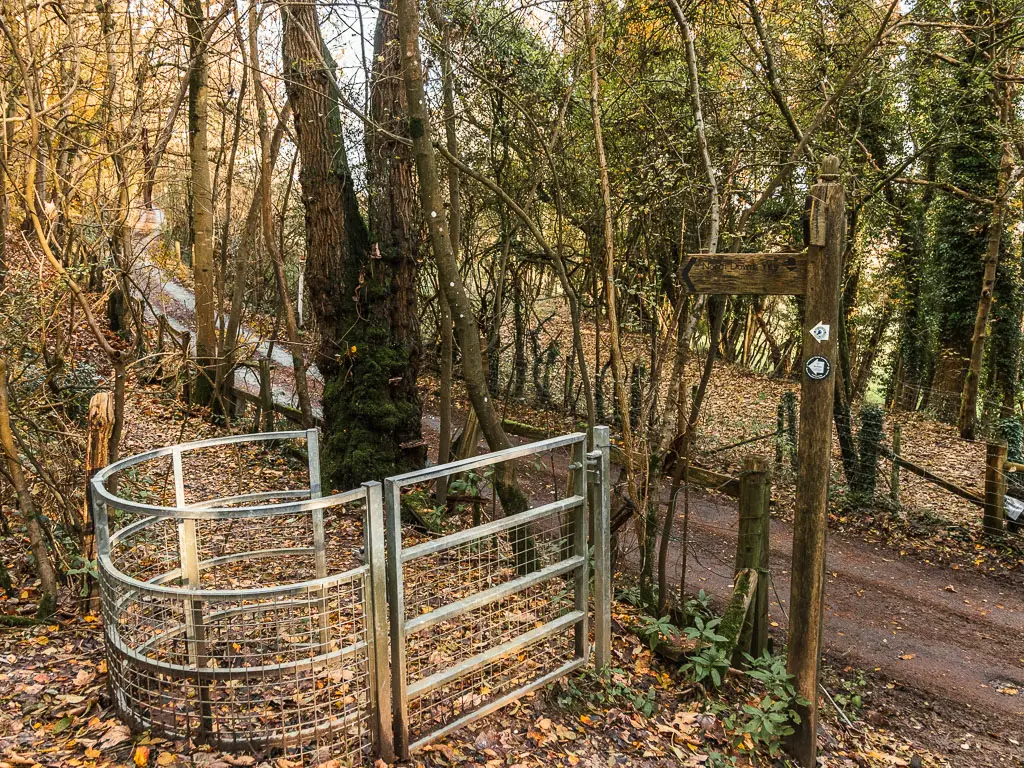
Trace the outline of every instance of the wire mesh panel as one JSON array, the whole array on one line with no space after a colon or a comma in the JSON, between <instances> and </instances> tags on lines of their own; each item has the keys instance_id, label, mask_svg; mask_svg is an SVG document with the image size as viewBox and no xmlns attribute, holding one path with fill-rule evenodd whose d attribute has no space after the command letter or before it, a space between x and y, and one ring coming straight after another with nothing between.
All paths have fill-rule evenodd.
<instances>
[{"instance_id":1,"label":"wire mesh panel","mask_svg":"<svg viewBox=\"0 0 1024 768\"><path fill-rule=\"evenodd\" d=\"M587 471L589 464L584 434L573 434L385 480L384 491L388 530L389 599L396 748L401 757L583 664L589 656L587 591L589 581ZM519 488L498 490L506 516L471 528L403 548L401 525L401 489L494 466L496 477L511 470L509 463L562 448L570 450L570 485L566 497L510 514L509 498L515 499Z\"/></svg>"},{"instance_id":2,"label":"wire mesh panel","mask_svg":"<svg viewBox=\"0 0 1024 768\"><path fill-rule=\"evenodd\" d=\"M379 483L321 498L316 431L232 437L160 449L113 464L95 477L93 487L99 542L99 571L111 688L119 715L134 727L223 749L302 758L314 764L336 757L362 763L378 750L384 757L390 753L390 705L379 693L387 678L383 608L383 515ZM280 461L267 454L291 441L306 441L307 458L300 472L289 469L291 451L282 451ZM171 506L159 486L170 470ZM252 464L281 468L268 472L248 471ZM116 493L106 487L113 477L118 484Z\"/></svg>"}]
</instances>

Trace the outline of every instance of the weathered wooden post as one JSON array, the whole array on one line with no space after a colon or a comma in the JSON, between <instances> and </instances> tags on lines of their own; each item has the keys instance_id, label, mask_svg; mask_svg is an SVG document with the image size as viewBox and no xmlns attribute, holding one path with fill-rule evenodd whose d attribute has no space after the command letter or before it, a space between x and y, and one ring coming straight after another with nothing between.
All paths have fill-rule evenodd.
<instances>
[{"instance_id":1,"label":"weathered wooden post","mask_svg":"<svg viewBox=\"0 0 1024 768\"><path fill-rule=\"evenodd\" d=\"M831 329L838 328L839 290L842 271L842 247L845 231L845 193L839 179L839 159L831 155L823 161L820 182L811 188L809 243L806 252L688 254L681 271L682 289L690 293L723 294L806 295L802 341L803 372L797 452L791 455L797 475L797 500L794 535L788 671L793 675L797 693L811 703L800 709L801 721L788 745L800 766L814 767L816 747L818 666L820 656L823 603L827 492L829 483L837 338ZM794 429L795 394L789 393L783 398L790 431Z\"/></svg>"},{"instance_id":2,"label":"weathered wooden post","mask_svg":"<svg viewBox=\"0 0 1024 768\"><path fill-rule=\"evenodd\" d=\"M259 361L259 388L261 423L262 431L269 432L274 431L274 407L272 387L270 361L262 357Z\"/></svg>"},{"instance_id":3,"label":"weathered wooden post","mask_svg":"<svg viewBox=\"0 0 1024 768\"><path fill-rule=\"evenodd\" d=\"M183 374L182 396L185 403L191 403L192 382L193 380L190 371L191 333L187 330L182 333L182 339L181 350L182 354L181 363L181 371Z\"/></svg>"},{"instance_id":4,"label":"weathered wooden post","mask_svg":"<svg viewBox=\"0 0 1024 768\"><path fill-rule=\"evenodd\" d=\"M796 693L810 703L797 708L801 718L788 742L791 754L803 768L816 766L817 698L824 602L827 507L831 455L837 336L831 329L837 328L845 217L845 193L839 178L839 158L832 156L824 158L819 183L811 188L810 224L802 343L803 365L799 425L797 490L794 526L789 636L788 672L792 675Z\"/></svg>"},{"instance_id":5,"label":"weathered wooden post","mask_svg":"<svg viewBox=\"0 0 1024 768\"><path fill-rule=\"evenodd\" d=\"M799 456L797 450L797 442L796 394L791 391L787 391L783 396L783 401L786 409L788 442L787 443L792 470L795 474L799 468Z\"/></svg>"},{"instance_id":6,"label":"weathered wooden post","mask_svg":"<svg viewBox=\"0 0 1024 768\"><path fill-rule=\"evenodd\" d=\"M1006 442L988 442L986 452L986 462L984 492L983 531L986 536L998 536L1004 534L1006 483L1005 465L1007 460L1008 447Z\"/></svg>"},{"instance_id":7,"label":"weathered wooden post","mask_svg":"<svg viewBox=\"0 0 1024 768\"><path fill-rule=\"evenodd\" d=\"M202 738L213 732L212 706L208 681L199 676L200 670L209 666L206 619L202 600L194 596L194 591L201 589L201 581L196 518L180 516L187 508L181 446L175 446L171 453L175 496L175 505L178 534L180 572L182 580L190 591L189 596L184 598L185 640L190 665L195 675L194 680L197 690L200 707L199 733Z\"/></svg>"},{"instance_id":8,"label":"weathered wooden post","mask_svg":"<svg viewBox=\"0 0 1024 768\"><path fill-rule=\"evenodd\" d=\"M83 509L80 542L82 558L89 563L96 561L97 555L95 521L90 481L95 474L109 463L110 455L110 439L113 431L115 416L115 406L113 393L102 391L96 393L90 400L88 415L88 431L85 468L86 499ZM87 610L96 611L99 607L99 595L95 578L91 575L87 575L88 592L86 599Z\"/></svg>"},{"instance_id":9,"label":"weathered wooden post","mask_svg":"<svg viewBox=\"0 0 1024 768\"><path fill-rule=\"evenodd\" d=\"M775 465L776 471L780 471L784 455L785 431L785 410L781 398L777 408L777 415L775 445Z\"/></svg>"},{"instance_id":10,"label":"weathered wooden post","mask_svg":"<svg viewBox=\"0 0 1024 768\"><path fill-rule=\"evenodd\" d=\"M154 380L163 380L165 375L164 366L164 355L165 351L164 344L164 338L167 332L167 319L165 315L161 314L157 316L158 331L157 335L156 356L158 360L157 366L154 375Z\"/></svg>"},{"instance_id":11,"label":"weathered wooden post","mask_svg":"<svg viewBox=\"0 0 1024 768\"><path fill-rule=\"evenodd\" d=\"M900 467L897 460L901 454L901 426L895 423L893 427L892 450L893 458L891 462L890 497L894 504L899 505L900 483Z\"/></svg>"},{"instance_id":12,"label":"weathered wooden post","mask_svg":"<svg viewBox=\"0 0 1024 768\"><path fill-rule=\"evenodd\" d=\"M758 574L756 593L737 647L737 651L746 652L759 657L767 647L768 605L769 534L769 518L770 490L767 461L760 456L748 455L743 458L739 482L739 527L736 560L736 574L748 568L755 570Z\"/></svg>"}]
</instances>

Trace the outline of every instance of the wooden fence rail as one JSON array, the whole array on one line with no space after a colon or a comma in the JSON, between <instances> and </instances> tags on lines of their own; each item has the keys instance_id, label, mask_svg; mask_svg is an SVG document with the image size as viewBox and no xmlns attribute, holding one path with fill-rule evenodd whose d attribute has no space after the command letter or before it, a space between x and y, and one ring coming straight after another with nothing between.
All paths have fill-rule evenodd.
<instances>
[{"instance_id":1,"label":"wooden fence rail","mask_svg":"<svg viewBox=\"0 0 1024 768\"><path fill-rule=\"evenodd\" d=\"M893 453L893 451L885 446L880 446L880 452L883 456L899 466L940 487L949 492L978 506L984 507L985 501L983 497L965 489L902 457Z\"/></svg>"}]
</instances>

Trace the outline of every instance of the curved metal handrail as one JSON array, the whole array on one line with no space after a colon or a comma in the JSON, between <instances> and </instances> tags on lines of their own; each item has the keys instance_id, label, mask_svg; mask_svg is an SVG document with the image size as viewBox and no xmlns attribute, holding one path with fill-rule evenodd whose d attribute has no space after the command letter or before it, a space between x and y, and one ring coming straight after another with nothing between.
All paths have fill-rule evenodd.
<instances>
[{"instance_id":1,"label":"curved metal handrail","mask_svg":"<svg viewBox=\"0 0 1024 768\"><path fill-rule=\"evenodd\" d=\"M107 489L105 483L113 475L151 460L204 448L244 443L308 438L308 430L296 430L285 432L271 432L224 436L157 448L119 460L98 471L90 481L95 499L118 510L157 517L170 517L180 519L220 519L268 516L279 514L292 514L310 511L318 507L302 506L310 502L290 502L286 504L270 504L242 507L216 507L189 505L184 507L155 505L137 502L118 496ZM282 497L290 491L282 491Z\"/></svg>"},{"instance_id":2,"label":"curved metal handrail","mask_svg":"<svg viewBox=\"0 0 1024 768\"><path fill-rule=\"evenodd\" d=\"M105 536L98 558L98 566L122 585L141 592L170 597L199 599L213 601L311 593L333 585L336 581L354 577L361 568L357 568L320 578L265 587L223 590L166 586L152 580L140 580L121 571L114 563L109 550L124 537L131 536L162 520L171 519L231 519L234 515L217 515L218 509L171 508L173 515L153 515ZM357 489L301 502L245 508L246 517L258 517L256 510L270 508L268 516L285 514L277 510L283 508L293 510L297 507L302 511L315 511L356 501L366 501L370 488L380 485L376 482L367 482ZM101 508L97 510L97 524L106 532L106 512ZM192 512L208 512L209 516L193 517ZM242 553L257 560L258 551ZM226 497L217 501L229 500L235 497ZM166 573L153 578L166 577ZM236 508L227 508L229 513Z\"/></svg>"},{"instance_id":3,"label":"curved metal handrail","mask_svg":"<svg viewBox=\"0 0 1024 768\"><path fill-rule=\"evenodd\" d=\"M100 567L122 585L140 592L167 597L200 600L205 602L228 601L250 598L264 598L278 596L289 596L316 593L339 582L343 582L357 577L365 566L361 566L339 573L320 578L272 586L241 589L208 589L167 586L149 581L142 581L126 575L115 566L108 555L103 554L98 557Z\"/></svg>"}]
</instances>

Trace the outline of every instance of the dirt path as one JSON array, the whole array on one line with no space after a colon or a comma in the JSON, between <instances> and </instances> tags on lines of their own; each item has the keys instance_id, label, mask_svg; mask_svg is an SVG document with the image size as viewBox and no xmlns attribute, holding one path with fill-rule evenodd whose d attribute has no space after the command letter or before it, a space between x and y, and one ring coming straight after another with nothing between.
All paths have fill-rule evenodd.
<instances>
[{"instance_id":1,"label":"dirt path","mask_svg":"<svg viewBox=\"0 0 1024 768\"><path fill-rule=\"evenodd\" d=\"M985 747L1015 748L1010 739L1024 745L1024 592L1019 584L1001 583L978 574L923 562L882 546L830 534L827 561L826 614L824 634L825 651L832 663L876 672L876 676L914 688L924 696L919 706L946 724L946 743L928 745L962 756L962 765L1007 765L1006 761L985 762ZM701 588L720 599L731 591L736 544L736 502L709 494L691 494L686 588L691 592ZM771 521L771 619L781 628L787 625L793 528L786 522ZM681 544L673 552L673 583L679 583Z\"/></svg>"}]
</instances>

